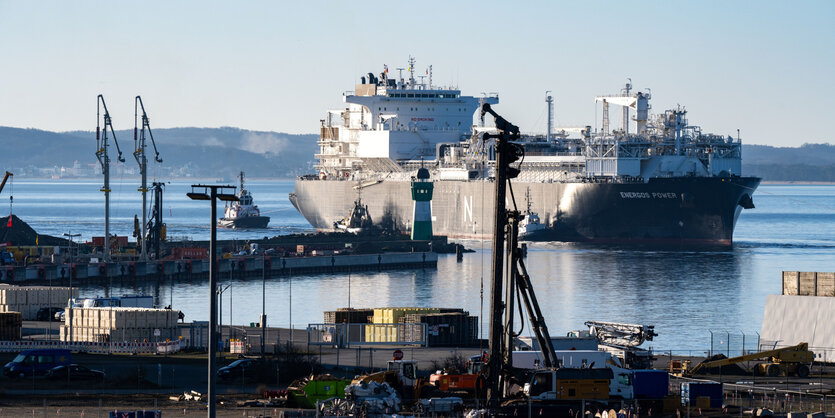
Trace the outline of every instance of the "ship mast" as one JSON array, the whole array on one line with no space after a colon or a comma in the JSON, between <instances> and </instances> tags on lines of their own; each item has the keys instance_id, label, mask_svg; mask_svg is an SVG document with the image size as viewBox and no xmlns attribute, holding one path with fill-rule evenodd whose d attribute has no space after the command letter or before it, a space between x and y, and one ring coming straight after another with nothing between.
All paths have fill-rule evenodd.
<instances>
[{"instance_id":1,"label":"ship mast","mask_svg":"<svg viewBox=\"0 0 835 418\"><path fill-rule=\"evenodd\" d=\"M145 111L143 102L140 96L136 96L135 101L135 121L134 136L135 150L133 154L140 167L141 179L141 185L138 191L142 192L142 228L139 240L141 244L141 252L140 259L144 261L148 260L147 249L147 194L148 190L147 183L147 160L145 152L146 142L145 133L146 127L155 152L155 162L163 163L155 144L148 117ZM142 126L140 131L138 127L138 112L140 108L142 112Z\"/></svg>"},{"instance_id":2,"label":"ship mast","mask_svg":"<svg viewBox=\"0 0 835 418\"><path fill-rule=\"evenodd\" d=\"M550 91L546 91L546 96L545 100L547 104L547 122L546 141L550 144L553 122L553 99L551 95L550 96Z\"/></svg>"},{"instance_id":3,"label":"ship mast","mask_svg":"<svg viewBox=\"0 0 835 418\"><path fill-rule=\"evenodd\" d=\"M102 171L104 178L104 183L100 191L104 192L105 196L105 225L104 248L104 261L110 261L110 236L109 232L110 210L110 158L108 152L108 137L107 132L108 127L113 137L113 141L117 149L117 161L121 162L125 162L118 144L116 136L112 126L111 119L103 97L100 93L97 98L97 122L96 135L97 147L96 156L102 167ZM105 129L101 129L100 124L102 121L101 109L104 109L103 121Z\"/></svg>"}]
</instances>

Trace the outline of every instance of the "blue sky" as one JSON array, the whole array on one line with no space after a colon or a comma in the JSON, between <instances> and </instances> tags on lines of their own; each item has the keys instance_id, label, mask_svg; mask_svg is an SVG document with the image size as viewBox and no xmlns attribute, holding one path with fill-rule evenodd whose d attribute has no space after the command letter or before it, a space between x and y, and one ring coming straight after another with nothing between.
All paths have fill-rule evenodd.
<instances>
[{"instance_id":1,"label":"blue sky","mask_svg":"<svg viewBox=\"0 0 835 418\"><path fill-rule=\"evenodd\" d=\"M351 90L362 74L405 66L409 55L416 57L419 73L432 63L435 84L459 86L464 93L499 92L501 102L496 110L528 132L544 131L546 89L556 97L556 123L571 126L595 124L594 95L616 93L629 76L637 89L651 88L653 111L659 112L679 104L688 108L690 121L709 132L735 135L740 128L744 143L795 147L806 142L834 142L828 122L830 105L822 99L835 97L835 2L704 1L700 2L545 1L523 2L344 2L70 1L0 1L0 125L61 131L95 129L95 95L104 93L116 130L133 126L133 97L142 94L153 128L233 126L248 129L314 134L327 109L340 106L342 91Z\"/></svg>"}]
</instances>

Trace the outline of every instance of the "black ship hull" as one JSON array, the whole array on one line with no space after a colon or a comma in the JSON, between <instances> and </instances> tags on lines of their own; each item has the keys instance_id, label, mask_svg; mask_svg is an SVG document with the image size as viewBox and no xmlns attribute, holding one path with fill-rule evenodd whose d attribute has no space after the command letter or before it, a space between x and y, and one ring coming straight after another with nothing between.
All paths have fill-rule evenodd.
<instances>
[{"instance_id":1,"label":"black ship hull","mask_svg":"<svg viewBox=\"0 0 835 418\"><path fill-rule=\"evenodd\" d=\"M267 227L270 217L266 216L246 216L248 217L228 218L220 218L218 221L218 226L222 228L241 229L262 229Z\"/></svg>"},{"instance_id":2,"label":"black ship hull","mask_svg":"<svg viewBox=\"0 0 835 418\"><path fill-rule=\"evenodd\" d=\"M514 182L512 186L518 208L527 207L529 197L531 210L537 212L546 229L537 232L535 240L581 242L731 245L737 218L743 209L753 207L752 195L762 179L751 177L679 177L675 178L654 178L645 183L530 183ZM436 181L432 205L433 233L467 239L489 239L492 235L492 221L495 191L493 182L480 181ZM337 180L300 180L296 180L295 191L290 197L291 202L310 223L319 230L332 230L334 222L342 218L358 195L353 182ZM364 188L362 198L376 224L381 227L409 231L412 213L410 183L405 181L384 181Z\"/></svg>"}]
</instances>

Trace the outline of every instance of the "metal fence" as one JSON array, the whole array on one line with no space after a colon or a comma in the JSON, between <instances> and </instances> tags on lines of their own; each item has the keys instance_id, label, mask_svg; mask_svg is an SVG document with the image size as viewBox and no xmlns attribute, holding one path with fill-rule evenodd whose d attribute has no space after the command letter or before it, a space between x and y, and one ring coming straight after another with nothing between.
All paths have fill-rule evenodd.
<instances>
[{"instance_id":1,"label":"metal fence","mask_svg":"<svg viewBox=\"0 0 835 418\"><path fill-rule=\"evenodd\" d=\"M397 323L375 324L356 324L344 323L338 324L321 323L317 324L309 324L307 328L308 344L313 345L331 346L343 348L352 346L405 345L426 346L428 337L427 325L423 323Z\"/></svg>"},{"instance_id":2,"label":"metal fence","mask_svg":"<svg viewBox=\"0 0 835 418\"><path fill-rule=\"evenodd\" d=\"M734 357L756 352L760 350L760 336L758 332L726 331L709 330L710 338L710 349L707 354L708 357L719 354L729 357Z\"/></svg>"}]
</instances>

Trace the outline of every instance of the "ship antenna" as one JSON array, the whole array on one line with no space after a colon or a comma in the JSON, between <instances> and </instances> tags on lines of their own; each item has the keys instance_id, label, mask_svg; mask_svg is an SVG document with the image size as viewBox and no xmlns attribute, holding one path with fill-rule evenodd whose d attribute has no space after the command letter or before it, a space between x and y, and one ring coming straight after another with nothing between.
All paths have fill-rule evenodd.
<instances>
[{"instance_id":1,"label":"ship antenna","mask_svg":"<svg viewBox=\"0 0 835 418\"><path fill-rule=\"evenodd\" d=\"M414 88L415 82L414 75L415 65L415 61L414 57L410 56L409 57L409 66L408 71L409 69L410 77L409 81L411 87Z\"/></svg>"}]
</instances>

